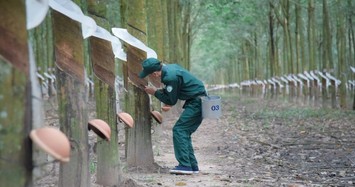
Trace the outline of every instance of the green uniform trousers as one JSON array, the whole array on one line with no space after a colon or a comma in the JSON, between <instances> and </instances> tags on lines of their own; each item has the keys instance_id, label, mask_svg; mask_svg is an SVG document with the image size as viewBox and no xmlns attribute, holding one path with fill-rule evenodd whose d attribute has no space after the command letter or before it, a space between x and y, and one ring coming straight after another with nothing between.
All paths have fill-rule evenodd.
<instances>
[{"instance_id":1,"label":"green uniform trousers","mask_svg":"<svg viewBox=\"0 0 355 187\"><path fill-rule=\"evenodd\" d=\"M184 110L176 123L173 128L173 141L175 156L177 160L181 166L194 167L198 166L198 163L194 154L194 150L192 145L191 134L195 132L200 125L202 121L202 114L201 99L199 97L187 100L183 106Z\"/></svg>"}]
</instances>

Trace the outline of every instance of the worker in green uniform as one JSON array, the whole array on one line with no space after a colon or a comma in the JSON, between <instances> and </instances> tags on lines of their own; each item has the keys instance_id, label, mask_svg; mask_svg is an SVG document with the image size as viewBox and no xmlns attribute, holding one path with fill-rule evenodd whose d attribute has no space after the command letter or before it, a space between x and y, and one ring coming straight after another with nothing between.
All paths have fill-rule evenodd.
<instances>
[{"instance_id":1,"label":"worker in green uniform","mask_svg":"<svg viewBox=\"0 0 355 187\"><path fill-rule=\"evenodd\" d=\"M204 84L185 69L176 64L162 64L157 58L148 58L142 62L143 69L140 73L138 77L143 78L149 75L160 79L164 86L161 90L154 87L145 86L145 92L151 95L153 95L162 102L167 105L175 105L178 100L186 100L183 106L184 110L175 124L173 128L173 141L175 157L179 164L174 168L170 170L170 173L175 174L189 174L198 173L199 171L198 163L194 154L194 150L192 145L191 136L197 129L200 125L203 119L202 117L201 96L206 96Z\"/></svg>"}]
</instances>

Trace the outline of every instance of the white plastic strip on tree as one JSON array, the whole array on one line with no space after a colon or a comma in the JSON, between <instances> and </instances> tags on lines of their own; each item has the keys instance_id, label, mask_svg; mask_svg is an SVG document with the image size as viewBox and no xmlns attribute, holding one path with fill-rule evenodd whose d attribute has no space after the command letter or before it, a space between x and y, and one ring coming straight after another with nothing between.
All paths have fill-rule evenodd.
<instances>
[{"instance_id":1,"label":"white plastic strip on tree","mask_svg":"<svg viewBox=\"0 0 355 187\"><path fill-rule=\"evenodd\" d=\"M80 8L80 7L70 0L49 0L49 6L55 10L63 14L72 19L81 23L82 27L82 34L84 39L93 35L97 28L96 22L91 18L87 16L84 15Z\"/></svg>"},{"instance_id":2,"label":"white plastic strip on tree","mask_svg":"<svg viewBox=\"0 0 355 187\"><path fill-rule=\"evenodd\" d=\"M331 73L326 72L325 75L325 76L329 78L329 79L334 81L336 86L340 85L341 83L341 81L330 74Z\"/></svg>"},{"instance_id":3,"label":"white plastic strip on tree","mask_svg":"<svg viewBox=\"0 0 355 187\"><path fill-rule=\"evenodd\" d=\"M113 35L103 28L99 26L97 26L97 28L93 34L93 36L106 40L111 42L113 52L116 58L120 59L124 61L127 61L126 54L123 50L122 47L122 45L120 41L117 37L113 36Z\"/></svg>"},{"instance_id":4,"label":"white plastic strip on tree","mask_svg":"<svg viewBox=\"0 0 355 187\"><path fill-rule=\"evenodd\" d=\"M321 81L317 75L314 73L318 70L313 71L312 69L310 72L310 75L316 80L317 84L317 85L320 91L322 90L322 85Z\"/></svg>"},{"instance_id":5,"label":"white plastic strip on tree","mask_svg":"<svg viewBox=\"0 0 355 187\"><path fill-rule=\"evenodd\" d=\"M281 82L274 77L273 76L271 80L275 82L279 85L280 88L283 88L284 86Z\"/></svg>"},{"instance_id":6,"label":"white plastic strip on tree","mask_svg":"<svg viewBox=\"0 0 355 187\"><path fill-rule=\"evenodd\" d=\"M351 66L350 67L353 73L355 73L355 68Z\"/></svg>"},{"instance_id":7,"label":"white plastic strip on tree","mask_svg":"<svg viewBox=\"0 0 355 187\"><path fill-rule=\"evenodd\" d=\"M155 51L148 47L142 42L130 34L128 33L126 29L117 28L113 28L112 31L117 38L112 35L108 31L101 27L97 26L95 21L91 17L84 15L79 6L70 0L49 0L49 6L53 9L65 15L71 19L80 22L82 27L82 35L84 39L93 36L106 40L111 42L113 52L116 58L118 58L124 61L127 61L126 53L123 51L121 42L118 38L133 46L138 48L146 52L148 58L152 57L157 59L157 55ZM28 0L26 1L28 9L27 11L28 23L27 29L32 28L40 24L45 16L48 10L48 4L47 0ZM42 16L33 16L35 12ZM47 9L45 9L45 5L47 5Z\"/></svg>"},{"instance_id":8,"label":"white plastic strip on tree","mask_svg":"<svg viewBox=\"0 0 355 187\"><path fill-rule=\"evenodd\" d=\"M127 43L131 45L144 51L146 51L147 55L147 58L157 58L157 55L155 51L148 47L142 42L130 34L128 32L126 29L118 28L112 28L112 31L114 35Z\"/></svg>"},{"instance_id":9,"label":"white plastic strip on tree","mask_svg":"<svg viewBox=\"0 0 355 187\"><path fill-rule=\"evenodd\" d=\"M102 27L98 26L94 20L88 16L84 15L80 8L80 7L70 0L49 0L49 4L52 8L61 13L76 21L80 22L82 25L82 31L83 37L84 39L91 36L94 36L111 42L113 52L115 56L115 58L118 58L124 61L128 61L126 59L126 53L122 50L122 45L119 39L115 37L110 33Z\"/></svg>"},{"instance_id":10,"label":"white plastic strip on tree","mask_svg":"<svg viewBox=\"0 0 355 187\"><path fill-rule=\"evenodd\" d=\"M48 4L48 0L26 0L26 18L27 24L26 22L26 27L28 30L34 28L40 24L45 18L47 14L49 8Z\"/></svg>"},{"instance_id":11,"label":"white plastic strip on tree","mask_svg":"<svg viewBox=\"0 0 355 187\"><path fill-rule=\"evenodd\" d=\"M306 80L307 84L308 89L310 86L310 82L309 78L305 75L304 75L301 73L299 73L298 76L304 80Z\"/></svg>"},{"instance_id":12,"label":"white plastic strip on tree","mask_svg":"<svg viewBox=\"0 0 355 187\"><path fill-rule=\"evenodd\" d=\"M322 78L326 80L326 89L328 89L328 88L331 84L329 78L324 75L323 72L319 71L318 72L318 73Z\"/></svg>"},{"instance_id":13,"label":"white plastic strip on tree","mask_svg":"<svg viewBox=\"0 0 355 187\"><path fill-rule=\"evenodd\" d=\"M310 80L312 81L315 80L310 74L309 72L305 71L304 70L304 75Z\"/></svg>"}]
</instances>

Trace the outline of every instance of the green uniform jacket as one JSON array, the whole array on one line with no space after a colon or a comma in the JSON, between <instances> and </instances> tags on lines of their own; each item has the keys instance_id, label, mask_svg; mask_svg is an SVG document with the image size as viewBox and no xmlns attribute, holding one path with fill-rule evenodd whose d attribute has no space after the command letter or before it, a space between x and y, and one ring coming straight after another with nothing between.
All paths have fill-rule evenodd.
<instances>
[{"instance_id":1,"label":"green uniform jacket","mask_svg":"<svg viewBox=\"0 0 355 187\"><path fill-rule=\"evenodd\" d=\"M155 97L159 99L162 102L166 104L171 106L176 104L178 99L182 100L186 100L198 97L199 96L206 95L204 84L185 69L180 66L181 65L175 64L162 65L162 69L161 82L166 86L162 89L160 89L155 92Z\"/></svg>"}]
</instances>

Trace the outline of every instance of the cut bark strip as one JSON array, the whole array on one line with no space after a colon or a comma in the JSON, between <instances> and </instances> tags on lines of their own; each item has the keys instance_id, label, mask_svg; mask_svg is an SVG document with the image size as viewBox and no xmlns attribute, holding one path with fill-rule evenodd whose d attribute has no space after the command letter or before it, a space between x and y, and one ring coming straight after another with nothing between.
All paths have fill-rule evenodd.
<instances>
[{"instance_id":1,"label":"cut bark strip","mask_svg":"<svg viewBox=\"0 0 355 187\"><path fill-rule=\"evenodd\" d=\"M102 81L109 85L112 88L114 88L115 78L115 76L113 72L104 68L102 65L94 63L93 68L95 75L96 76ZM113 68L112 70L114 70Z\"/></svg>"},{"instance_id":2,"label":"cut bark strip","mask_svg":"<svg viewBox=\"0 0 355 187\"><path fill-rule=\"evenodd\" d=\"M72 57L73 52L73 48L68 46L66 43L62 43L64 44L61 46L55 46L56 50L55 56L56 58L56 66L61 70L64 72L65 72L70 76L80 81L80 82L84 82L85 78L85 72L83 64L75 62L75 60L73 56Z\"/></svg>"},{"instance_id":3,"label":"cut bark strip","mask_svg":"<svg viewBox=\"0 0 355 187\"><path fill-rule=\"evenodd\" d=\"M114 88L115 76L114 69L115 71L114 56L112 50L111 43L105 40L93 37L90 37L91 51L91 55L93 66L93 70L96 76L111 87Z\"/></svg>"},{"instance_id":4,"label":"cut bark strip","mask_svg":"<svg viewBox=\"0 0 355 187\"><path fill-rule=\"evenodd\" d=\"M20 1L5 1L0 3L0 13L1 11L0 18L1 22L0 23L0 54L7 62L11 64L19 70L26 73L28 76L28 57L27 34L25 14L25 10L21 11L24 7ZM7 7L19 7L15 10ZM14 16L14 12L16 12L16 16ZM10 5L14 3L16 5ZM24 23L18 23L22 21Z\"/></svg>"},{"instance_id":5,"label":"cut bark strip","mask_svg":"<svg viewBox=\"0 0 355 187\"><path fill-rule=\"evenodd\" d=\"M127 65L129 66L127 67L133 71L131 72L133 72L138 75L138 73L142 70L142 66L141 62L146 58L146 52L139 49L135 47L128 44L126 44L127 46L127 56L129 56L130 57Z\"/></svg>"},{"instance_id":6,"label":"cut bark strip","mask_svg":"<svg viewBox=\"0 0 355 187\"><path fill-rule=\"evenodd\" d=\"M148 79L156 88L160 88L162 84L160 78L156 77L158 78L152 76L148 76L149 79Z\"/></svg>"},{"instance_id":7,"label":"cut bark strip","mask_svg":"<svg viewBox=\"0 0 355 187\"><path fill-rule=\"evenodd\" d=\"M68 74L70 76L83 83L85 82L84 56L80 56L79 51L82 53L84 50L82 43L83 41L82 37L77 37L77 35L71 33L82 33L81 28L78 22L74 21L58 12L53 11L53 19L54 17L53 25L53 29L55 36L55 52L56 66L61 70ZM69 25L73 25L70 28Z\"/></svg>"},{"instance_id":8,"label":"cut bark strip","mask_svg":"<svg viewBox=\"0 0 355 187\"><path fill-rule=\"evenodd\" d=\"M133 84L134 85L144 90L144 87L148 85L148 81L144 79L139 78L137 73L136 75L133 71L132 72L130 68L128 68L128 72L129 76L128 78Z\"/></svg>"}]
</instances>

